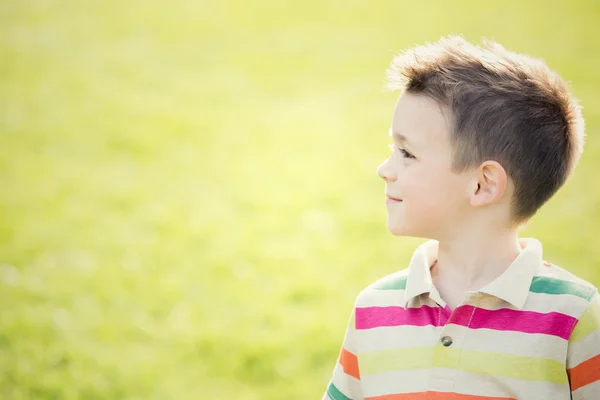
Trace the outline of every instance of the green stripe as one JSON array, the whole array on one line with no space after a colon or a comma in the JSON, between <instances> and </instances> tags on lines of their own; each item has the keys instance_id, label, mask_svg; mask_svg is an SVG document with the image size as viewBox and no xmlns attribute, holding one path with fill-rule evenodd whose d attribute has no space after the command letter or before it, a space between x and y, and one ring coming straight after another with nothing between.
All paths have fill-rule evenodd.
<instances>
[{"instance_id":1,"label":"green stripe","mask_svg":"<svg viewBox=\"0 0 600 400\"><path fill-rule=\"evenodd\" d=\"M328 387L327 392L328 396L333 400L353 400L341 393L339 390L335 385L331 382Z\"/></svg>"},{"instance_id":2,"label":"green stripe","mask_svg":"<svg viewBox=\"0 0 600 400\"><path fill-rule=\"evenodd\" d=\"M392 275L383 279L379 282L375 283L374 288L381 290L404 290L406 286L407 276L403 275L397 276Z\"/></svg>"},{"instance_id":3,"label":"green stripe","mask_svg":"<svg viewBox=\"0 0 600 400\"><path fill-rule=\"evenodd\" d=\"M458 347L444 347L440 345L425 347L392 349L368 353L358 354L361 371L361 376L378 373L394 371L428 369L434 367L462 370L486 375L513 378L534 381L545 381L560 384L567 384L568 380L564 364L555 360L544 358L536 358L498 353L462 349Z\"/></svg>"},{"instance_id":4,"label":"green stripe","mask_svg":"<svg viewBox=\"0 0 600 400\"><path fill-rule=\"evenodd\" d=\"M569 340L571 344L581 339L588 335L594 331L600 329L600 301L592 301L583 314L577 323Z\"/></svg>"},{"instance_id":5,"label":"green stripe","mask_svg":"<svg viewBox=\"0 0 600 400\"><path fill-rule=\"evenodd\" d=\"M530 288L530 292L549 294L570 294L584 299L589 301L594 292L594 288L573 282L547 277L537 276L533 278Z\"/></svg>"}]
</instances>

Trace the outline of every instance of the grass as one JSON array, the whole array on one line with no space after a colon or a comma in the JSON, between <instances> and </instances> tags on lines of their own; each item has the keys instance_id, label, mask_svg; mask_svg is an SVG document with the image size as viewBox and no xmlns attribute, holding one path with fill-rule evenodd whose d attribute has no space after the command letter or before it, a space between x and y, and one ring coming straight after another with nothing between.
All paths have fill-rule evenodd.
<instances>
[{"instance_id":1,"label":"grass","mask_svg":"<svg viewBox=\"0 0 600 400\"><path fill-rule=\"evenodd\" d=\"M451 33L463 33L469 39L494 38L508 48L542 57L568 80L584 106L588 137L586 151L574 177L538 214L521 236L536 236L544 243L546 258L599 285L600 250L595 246L600 220L600 190L596 187L600 142L600 103L597 67L600 62L597 23L600 7L593 2L460 2L452 8L444 2L202 2L26 1L0 3L0 388L0 397L8 399L303 399L320 397L330 376L354 298L362 288L382 276L404 267L419 239L394 238L386 231L382 184L375 170L387 154L387 132L397 94L381 92L385 69L398 50Z\"/></svg>"}]
</instances>

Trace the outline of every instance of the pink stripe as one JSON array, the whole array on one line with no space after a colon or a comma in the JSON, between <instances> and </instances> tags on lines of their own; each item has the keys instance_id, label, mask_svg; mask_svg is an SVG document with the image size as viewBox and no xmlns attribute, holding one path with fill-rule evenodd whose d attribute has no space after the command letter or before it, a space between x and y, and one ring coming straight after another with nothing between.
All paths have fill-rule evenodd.
<instances>
[{"instance_id":1,"label":"pink stripe","mask_svg":"<svg viewBox=\"0 0 600 400\"><path fill-rule=\"evenodd\" d=\"M399 306L357 308L355 316L356 320L356 329L362 330L375 328L407 325L414 326L438 326L450 323L476 329L490 329L502 331L515 331L533 334L544 334L556 336L568 340L577 318L556 312L542 313L509 309L488 310L467 305L456 308L449 320L443 313L439 316L440 308L423 305L418 308L411 308L405 309Z\"/></svg>"},{"instance_id":2,"label":"pink stripe","mask_svg":"<svg viewBox=\"0 0 600 400\"><path fill-rule=\"evenodd\" d=\"M488 310L467 305L456 308L447 323L460 325L474 329L479 329L483 328L504 331L515 331L527 333L532 333L552 335L568 340L577 318L555 312L551 312L546 314L530 311L524 311L509 309Z\"/></svg>"},{"instance_id":3,"label":"pink stripe","mask_svg":"<svg viewBox=\"0 0 600 400\"><path fill-rule=\"evenodd\" d=\"M397 306L356 308L355 317L356 329L369 329L379 327L385 327L406 325L417 326L425 326L430 325L437 326L444 325L446 318L442 315L440 321L440 309L437 307L432 307L424 305L418 308L407 308L406 310L402 307Z\"/></svg>"}]
</instances>

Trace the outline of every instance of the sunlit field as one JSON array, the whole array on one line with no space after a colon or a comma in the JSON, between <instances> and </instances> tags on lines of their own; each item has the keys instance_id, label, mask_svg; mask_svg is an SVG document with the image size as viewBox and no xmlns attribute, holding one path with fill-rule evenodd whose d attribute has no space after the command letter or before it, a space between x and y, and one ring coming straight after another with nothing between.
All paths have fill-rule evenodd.
<instances>
[{"instance_id":1,"label":"sunlit field","mask_svg":"<svg viewBox=\"0 0 600 400\"><path fill-rule=\"evenodd\" d=\"M541 239L547 259L600 286L600 171L600 7L595 1L464 2L354 1L250 2L238 1L20 1L0 2L0 399L314 399L322 396L335 363L351 308L358 292L378 278L405 267L420 239L394 237L385 230L384 184L376 175L377 166L388 156L388 130L397 93L382 91L387 65L401 49L456 32L475 42L483 36L499 41L508 48L541 57L564 76L583 105L588 137L585 152L574 176L520 234Z\"/></svg>"}]
</instances>

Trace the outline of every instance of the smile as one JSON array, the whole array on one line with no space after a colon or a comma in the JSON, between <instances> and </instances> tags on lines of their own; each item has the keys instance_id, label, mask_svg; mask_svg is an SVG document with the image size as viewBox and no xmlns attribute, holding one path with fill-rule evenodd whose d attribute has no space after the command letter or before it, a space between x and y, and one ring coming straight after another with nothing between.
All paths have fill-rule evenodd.
<instances>
[{"instance_id":1,"label":"smile","mask_svg":"<svg viewBox=\"0 0 600 400\"><path fill-rule=\"evenodd\" d=\"M386 200L386 204L390 204L401 203L402 201L401 199L391 198L393 197L388 197Z\"/></svg>"}]
</instances>

